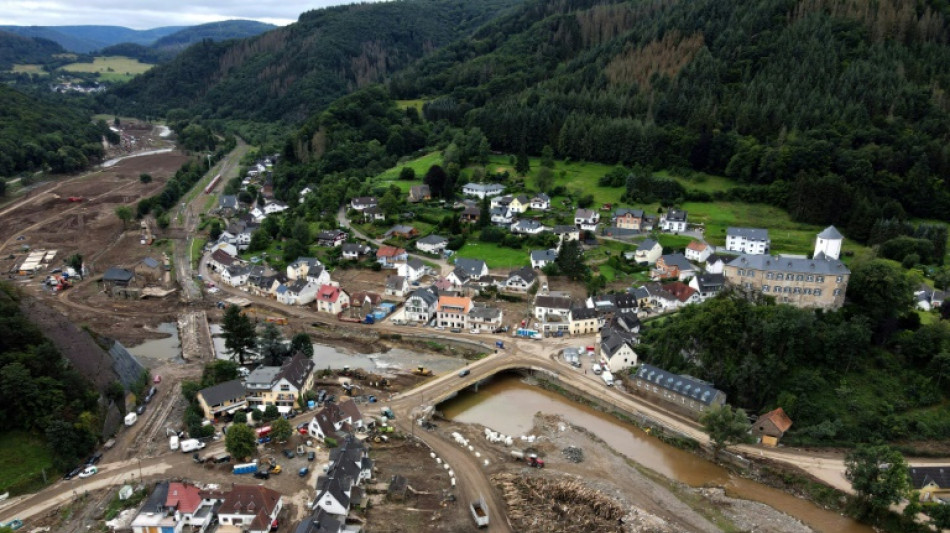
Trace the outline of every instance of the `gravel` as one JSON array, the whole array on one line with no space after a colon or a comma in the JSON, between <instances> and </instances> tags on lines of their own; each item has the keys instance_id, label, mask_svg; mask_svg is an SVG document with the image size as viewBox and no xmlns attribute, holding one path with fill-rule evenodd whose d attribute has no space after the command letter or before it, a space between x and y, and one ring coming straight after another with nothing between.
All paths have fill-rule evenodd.
<instances>
[{"instance_id":1,"label":"gravel","mask_svg":"<svg viewBox=\"0 0 950 533\"><path fill-rule=\"evenodd\" d=\"M578 447L572 446L568 446L562 450L563 455L570 461L574 463L579 463L583 462L584 458L584 453L582 449Z\"/></svg>"}]
</instances>

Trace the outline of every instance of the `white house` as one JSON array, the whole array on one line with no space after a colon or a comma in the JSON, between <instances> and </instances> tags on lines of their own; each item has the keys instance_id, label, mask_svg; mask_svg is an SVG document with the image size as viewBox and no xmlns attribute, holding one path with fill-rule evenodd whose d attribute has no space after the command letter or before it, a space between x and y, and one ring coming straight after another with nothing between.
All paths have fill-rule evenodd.
<instances>
[{"instance_id":1,"label":"white house","mask_svg":"<svg viewBox=\"0 0 950 533\"><path fill-rule=\"evenodd\" d=\"M549 229L536 220L532 219L521 219L511 225L510 229L512 233L518 234L537 235Z\"/></svg>"},{"instance_id":2,"label":"white house","mask_svg":"<svg viewBox=\"0 0 950 533\"><path fill-rule=\"evenodd\" d=\"M596 211L589 209L576 209L574 220L576 226L582 230L596 231L600 218L600 214Z\"/></svg>"},{"instance_id":3,"label":"white house","mask_svg":"<svg viewBox=\"0 0 950 533\"><path fill-rule=\"evenodd\" d=\"M381 264L383 268L395 268L398 263L408 260L408 254L405 249L386 245L379 248L376 252L376 256L377 262Z\"/></svg>"},{"instance_id":4,"label":"white house","mask_svg":"<svg viewBox=\"0 0 950 533\"><path fill-rule=\"evenodd\" d=\"M318 246L335 247L342 246L348 236L346 232L336 229L338 230L329 230L321 231L317 234L316 239Z\"/></svg>"},{"instance_id":5,"label":"white house","mask_svg":"<svg viewBox=\"0 0 950 533\"><path fill-rule=\"evenodd\" d=\"M536 210L546 210L550 209L550 198L547 194L543 193L539 193L531 198L530 203L530 208Z\"/></svg>"},{"instance_id":6,"label":"white house","mask_svg":"<svg viewBox=\"0 0 950 533\"><path fill-rule=\"evenodd\" d=\"M580 237L580 232L576 226L570 225L555 225L552 232L559 237L560 242L572 241L578 241Z\"/></svg>"},{"instance_id":7,"label":"white house","mask_svg":"<svg viewBox=\"0 0 950 533\"><path fill-rule=\"evenodd\" d=\"M261 485L234 485L226 495L218 510L218 520L222 531L226 528L233 528L233 530L251 533L269 533L282 508L282 497L280 493Z\"/></svg>"},{"instance_id":8,"label":"white house","mask_svg":"<svg viewBox=\"0 0 950 533\"><path fill-rule=\"evenodd\" d=\"M212 254L214 254L219 251L221 251L234 258L238 255L238 251L237 247L233 244L225 242L218 242L211 248Z\"/></svg>"},{"instance_id":9,"label":"white house","mask_svg":"<svg viewBox=\"0 0 950 533\"><path fill-rule=\"evenodd\" d=\"M406 277L411 282L417 281L424 276L426 272L426 268L423 262L415 257L411 257L406 262L397 264L397 271L398 275Z\"/></svg>"},{"instance_id":10,"label":"white house","mask_svg":"<svg viewBox=\"0 0 950 533\"><path fill-rule=\"evenodd\" d=\"M501 289L512 292L526 293L537 281L537 276L531 268L527 267L523 267L519 269L511 271L508 276L500 285Z\"/></svg>"},{"instance_id":11,"label":"white house","mask_svg":"<svg viewBox=\"0 0 950 533\"><path fill-rule=\"evenodd\" d=\"M343 289L335 285L325 284L320 286L315 299L318 311L324 312L336 315L349 307L350 303L350 297Z\"/></svg>"},{"instance_id":12,"label":"white house","mask_svg":"<svg viewBox=\"0 0 950 533\"><path fill-rule=\"evenodd\" d=\"M712 247L703 241L692 241L687 247L684 254L687 260L698 262L704 262L708 256L712 254Z\"/></svg>"},{"instance_id":13,"label":"white house","mask_svg":"<svg viewBox=\"0 0 950 533\"><path fill-rule=\"evenodd\" d=\"M308 434L322 440L328 437L334 437L339 431L352 431L364 426L363 417L354 401L350 399L337 404L333 403L326 404L313 418L308 425Z\"/></svg>"},{"instance_id":14,"label":"white house","mask_svg":"<svg viewBox=\"0 0 950 533\"><path fill-rule=\"evenodd\" d=\"M770 241L767 229L751 228L727 227L726 250L743 254L756 255L761 255L768 254L770 250Z\"/></svg>"},{"instance_id":15,"label":"white house","mask_svg":"<svg viewBox=\"0 0 950 533\"><path fill-rule=\"evenodd\" d=\"M429 322L435 315L439 296L438 291L434 286L428 288L418 289L412 292L405 302L404 313L406 320L425 324Z\"/></svg>"},{"instance_id":16,"label":"white house","mask_svg":"<svg viewBox=\"0 0 950 533\"><path fill-rule=\"evenodd\" d=\"M462 191L464 195L473 196L480 198L490 197L499 195L503 193L505 189L501 184L490 184L468 183L463 186Z\"/></svg>"},{"instance_id":17,"label":"white house","mask_svg":"<svg viewBox=\"0 0 950 533\"><path fill-rule=\"evenodd\" d=\"M253 218L255 222L259 224L268 216L262 209L258 207L254 207L249 213Z\"/></svg>"},{"instance_id":18,"label":"white house","mask_svg":"<svg viewBox=\"0 0 950 533\"><path fill-rule=\"evenodd\" d=\"M664 232L676 233L685 232L687 229L687 212L682 210L671 208L661 217L660 223L660 227Z\"/></svg>"},{"instance_id":19,"label":"white house","mask_svg":"<svg viewBox=\"0 0 950 533\"><path fill-rule=\"evenodd\" d=\"M250 272L250 267L239 265L233 265L224 270L221 274L223 282L231 286L236 287L242 286L247 282Z\"/></svg>"},{"instance_id":20,"label":"white house","mask_svg":"<svg viewBox=\"0 0 950 533\"><path fill-rule=\"evenodd\" d=\"M448 238L433 234L416 241L415 245L418 250L429 253L438 254L442 253L448 244Z\"/></svg>"},{"instance_id":21,"label":"white house","mask_svg":"<svg viewBox=\"0 0 950 533\"><path fill-rule=\"evenodd\" d=\"M480 333L485 332L490 333L501 326L503 321L503 312L501 309L484 306L475 306L468 312L468 324L471 332L476 333Z\"/></svg>"},{"instance_id":22,"label":"white house","mask_svg":"<svg viewBox=\"0 0 950 533\"><path fill-rule=\"evenodd\" d=\"M365 196L363 197L356 197L352 198L351 203L351 208L358 211L362 211L368 209L372 207L378 207L378 202L376 197L370 196Z\"/></svg>"},{"instance_id":23,"label":"white house","mask_svg":"<svg viewBox=\"0 0 950 533\"><path fill-rule=\"evenodd\" d=\"M456 268L446 277L454 286L462 285L471 280L476 280L488 275L489 271L486 263L482 260L458 257L455 261Z\"/></svg>"},{"instance_id":24,"label":"white house","mask_svg":"<svg viewBox=\"0 0 950 533\"><path fill-rule=\"evenodd\" d=\"M290 207L288 205L282 202L276 201L268 201L265 205L263 210L266 215L269 215L282 212L288 209Z\"/></svg>"},{"instance_id":25,"label":"white house","mask_svg":"<svg viewBox=\"0 0 950 533\"><path fill-rule=\"evenodd\" d=\"M328 271L322 266L316 266L309 269L305 279L309 282L319 285L327 284L331 283L331 277ZM301 280L305 278L297 278Z\"/></svg>"},{"instance_id":26,"label":"white house","mask_svg":"<svg viewBox=\"0 0 950 533\"><path fill-rule=\"evenodd\" d=\"M600 344L600 353L602 362L606 363L609 369L613 373L620 373L623 369L632 367L637 364L638 357L632 346L632 342L620 334L608 334L602 337Z\"/></svg>"},{"instance_id":27,"label":"white house","mask_svg":"<svg viewBox=\"0 0 950 533\"><path fill-rule=\"evenodd\" d=\"M318 283L311 282L306 279L299 279L286 286L286 290L278 293L277 298L278 302L287 305L306 305L314 301L319 287Z\"/></svg>"},{"instance_id":28,"label":"white house","mask_svg":"<svg viewBox=\"0 0 950 533\"><path fill-rule=\"evenodd\" d=\"M654 264L662 254L662 246L657 241L648 238L641 242L634 254L634 261L640 264Z\"/></svg>"},{"instance_id":29,"label":"white house","mask_svg":"<svg viewBox=\"0 0 950 533\"><path fill-rule=\"evenodd\" d=\"M555 316L560 317L567 323L571 309L571 299L566 297L547 295L539 295L535 297L534 308L534 317L539 320L548 320L549 317Z\"/></svg>"},{"instance_id":30,"label":"white house","mask_svg":"<svg viewBox=\"0 0 950 533\"><path fill-rule=\"evenodd\" d=\"M532 250L530 253L530 259L532 268L537 269L542 269L549 264L551 264L557 259L557 252L551 248L547 250Z\"/></svg>"},{"instance_id":31,"label":"white house","mask_svg":"<svg viewBox=\"0 0 950 533\"><path fill-rule=\"evenodd\" d=\"M311 269L323 266L321 261L315 258L309 257L298 257L298 259L287 266L286 274L288 279L295 280L306 277Z\"/></svg>"},{"instance_id":32,"label":"white house","mask_svg":"<svg viewBox=\"0 0 950 533\"><path fill-rule=\"evenodd\" d=\"M387 295L402 298L407 294L410 288L410 283L405 276L391 275L386 278L384 293Z\"/></svg>"},{"instance_id":33,"label":"white house","mask_svg":"<svg viewBox=\"0 0 950 533\"><path fill-rule=\"evenodd\" d=\"M844 237L833 225L828 227L817 235L814 257L818 257L819 254L823 254L827 258L836 260L840 259L841 249Z\"/></svg>"},{"instance_id":34,"label":"white house","mask_svg":"<svg viewBox=\"0 0 950 533\"><path fill-rule=\"evenodd\" d=\"M699 297L702 301L715 296L721 292L725 285L725 277L721 274L707 273L697 275L690 280L689 286L696 291Z\"/></svg>"},{"instance_id":35,"label":"white house","mask_svg":"<svg viewBox=\"0 0 950 533\"><path fill-rule=\"evenodd\" d=\"M342 246L342 258L349 260L358 260L363 256L369 255L373 251L371 247L367 245L355 243L344 243Z\"/></svg>"},{"instance_id":36,"label":"white house","mask_svg":"<svg viewBox=\"0 0 950 533\"><path fill-rule=\"evenodd\" d=\"M490 209L491 222L496 225L505 226L510 226L514 220L514 215L508 208L502 207L498 207Z\"/></svg>"},{"instance_id":37,"label":"white house","mask_svg":"<svg viewBox=\"0 0 950 533\"><path fill-rule=\"evenodd\" d=\"M440 295L436 311L436 319L439 327L453 329L466 330L468 325L468 315L472 308L472 302L470 298L464 297Z\"/></svg>"},{"instance_id":38,"label":"white house","mask_svg":"<svg viewBox=\"0 0 950 533\"><path fill-rule=\"evenodd\" d=\"M723 260L716 254L712 254L706 258L705 271L710 274L723 274L725 264Z\"/></svg>"}]
</instances>

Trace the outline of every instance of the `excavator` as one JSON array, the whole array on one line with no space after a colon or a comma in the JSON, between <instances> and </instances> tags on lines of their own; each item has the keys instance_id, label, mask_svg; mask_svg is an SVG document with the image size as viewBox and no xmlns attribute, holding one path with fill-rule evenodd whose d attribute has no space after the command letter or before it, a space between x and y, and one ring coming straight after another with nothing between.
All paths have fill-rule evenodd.
<instances>
[{"instance_id":1,"label":"excavator","mask_svg":"<svg viewBox=\"0 0 950 533\"><path fill-rule=\"evenodd\" d=\"M415 375L424 376L432 376L433 374L432 370L428 369L423 366L419 366L411 372Z\"/></svg>"}]
</instances>

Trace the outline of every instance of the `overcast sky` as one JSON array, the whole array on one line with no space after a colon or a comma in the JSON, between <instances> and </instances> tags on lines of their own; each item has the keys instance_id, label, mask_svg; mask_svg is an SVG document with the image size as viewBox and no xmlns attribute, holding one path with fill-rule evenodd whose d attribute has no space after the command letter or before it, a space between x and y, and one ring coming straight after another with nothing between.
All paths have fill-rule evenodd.
<instances>
[{"instance_id":1,"label":"overcast sky","mask_svg":"<svg viewBox=\"0 0 950 533\"><path fill-rule=\"evenodd\" d=\"M352 0L111 0L0 0L0 25L26 25L49 26L78 25L108 25L123 26L135 29L146 29L163 26L193 25L229 19L250 19L280 25L285 25L296 21L301 13L314 9L353 2Z\"/></svg>"}]
</instances>

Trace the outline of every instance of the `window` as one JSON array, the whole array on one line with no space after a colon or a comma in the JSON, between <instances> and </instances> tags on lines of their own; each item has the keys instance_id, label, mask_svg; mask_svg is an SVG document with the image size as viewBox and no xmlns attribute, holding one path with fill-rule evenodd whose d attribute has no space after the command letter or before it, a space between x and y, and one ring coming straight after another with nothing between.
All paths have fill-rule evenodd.
<instances>
[{"instance_id":1,"label":"window","mask_svg":"<svg viewBox=\"0 0 950 533\"><path fill-rule=\"evenodd\" d=\"M793 292L794 294L798 294L801 293L801 288L797 287L795 287Z\"/></svg>"},{"instance_id":2,"label":"window","mask_svg":"<svg viewBox=\"0 0 950 533\"><path fill-rule=\"evenodd\" d=\"M802 281L804 280L804 276L802 275L797 275L796 280L797 281Z\"/></svg>"},{"instance_id":3,"label":"window","mask_svg":"<svg viewBox=\"0 0 950 533\"><path fill-rule=\"evenodd\" d=\"M739 269L737 273L738 277L739 275L740 277L745 275L745 271L743 269Z\"/></svg>"},{"instance_id":4,"label":"window","mask_svg":"<svg viewBox=\"0 0 950 533\"><path fill-rule=\"evenodd\" d=\"M781 281L785 278L783 278L783 274L779 273L777 273L775 279L779 281Z\"/></svg>"},{"instance_id":5,"label":"window","mask_svg":"<svg viewBox=\"0 0 950 533\"><path fill-rule=\"evenodd\" d=\"M767 285L763 285L762 288L762 292L765 293L769 292L769 286Z\"/></svg>"},{"instance_id":6,"label":"window","mask_svg":"<svg viewBox=\"0 0 950 533\"><path fill-rule=\"evenodd\" d=\"M809 282L815 281L814 280L814 276L810 275L805 279Z\"/></svg>"},{"instance_id":7,"label":"window","mask_svg":"<svg viewBox=\"0 0 950 533\"><path fill-rule=\"evenodd\" d=\"M820 289L815 289L814 291L814 295L817 296L821 296L822 290Z\"/></svg>"},{"instance_id":8,"label":"window","mask_svg":"<svg viewBox=\"0 0 950 533\"><path fill-rule=\"evenodd\" d=\"M824 276L817 276L816 278L816 282L821 283L825 282L824 281Z\"/></svg>"},{"instance_id":9,"label":"window","mask_svg":"<svg viewBox=\"0 0 950 533\"><path fill-rule=\"evenodd\" d=\"M786 286L783 290L784 293L789 293L790 291L790 287Z\"/></svg>"},{"instance_id":10,"label":"window","mask_svg":"<svg viewBox=\"0 0 950 533\"><path fill-rule=\"evenodd\" d=\"M840 296L841 292L841 289L834 289L834 291L833 295L836 296Z\"/></svg>"},{"instance_id":11,"label":"window","mask_svg":"<svg viewBox=\"0 0 950 533\"><path fill-rule=\"evenodd\" d=\"M808 288L807 288L803 290L806 295L811 295L812 293L812 289Z\"/></svg>"},{"instance_id":12,"label":"window","mask_svg":"<svg viewBox=\"0 0 950 533\"><path fill-rule=\"evenodd\" d=\"M837 276L836 278L836 282L839 283L841 283L843 280L843 276Z\"/></svg>"},{"instance_id":13,"label":"window","mask_svg":"<svg viewBox=\"0 0 950 533\"><path fill-rule=\"evenodd\" d=\"M755 271L750 270L748 271L747 272L747 276L751 278L754 277L755 277Z\"/></svg>"},{"instance_id":14,"label":"window","mask_svg":"<svg viewBox=\"0 0 950 533\"><path fill-rule=\"evenodd\" d=\"M773 274L772 272L768 272L766 275L766 279L771 280L773 279Z\"/></svg>"}]
</instances>

